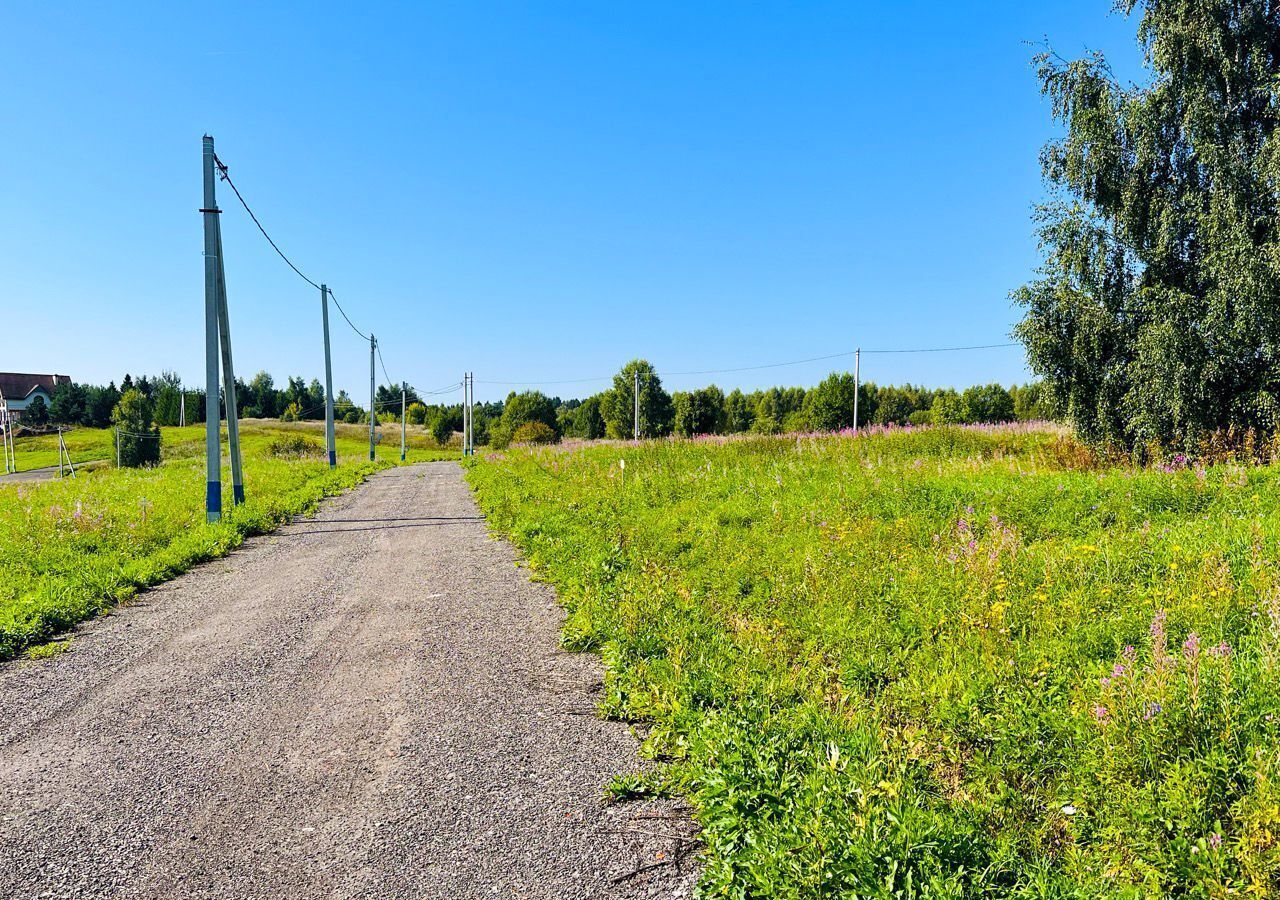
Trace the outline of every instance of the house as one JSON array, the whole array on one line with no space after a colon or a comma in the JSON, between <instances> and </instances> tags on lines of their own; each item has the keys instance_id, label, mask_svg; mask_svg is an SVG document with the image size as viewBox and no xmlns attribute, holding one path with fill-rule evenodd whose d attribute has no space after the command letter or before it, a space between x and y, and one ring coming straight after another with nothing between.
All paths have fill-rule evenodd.
<instances>
[{"instance_id":1,"label":"house","mask_svg":"<svg viewBox=\"0 0 1280 900\"><path fill-rule=\"evenodd\" d=\"M54 391L58 385L71 382L68 376L55 374L41 374L7 373L0 372L0 415L6 415L16 423L20 422L24 411L36 397L42 397L47 407L51 403Z\"/></svg>"}]
</instances>

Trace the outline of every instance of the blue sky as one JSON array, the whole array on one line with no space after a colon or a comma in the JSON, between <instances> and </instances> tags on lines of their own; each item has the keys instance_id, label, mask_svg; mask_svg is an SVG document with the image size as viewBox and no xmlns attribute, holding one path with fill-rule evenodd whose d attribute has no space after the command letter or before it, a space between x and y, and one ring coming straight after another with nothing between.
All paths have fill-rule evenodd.
<instances>
[{"instance_id":1,"label":"blue sky","mask_svg":"<svg viewBox=\"0 0 1280 900\"><path fill-rule=\"evenodd\" d=\"M390 375L429 391L475 370L481 400L506 395L495 381L550 382L607 375L637 355L670 372L750 366L866 348L926 347L1002 343L1018 316L1007 294L1030 277L1038 261L1030 207L1043 194L1037 153L1055 131L1031 69L1032 42L1048 37L1063 56L1102 49L1124 77L1140 77L1133 22L1109 13L1111 0L904 3L670 3L142 4L7 4L0 12L0 172L0 284L6 328L0 370L59 371L90 382L171 368L195 385L203 378L203 285L199 139L206 131L263 223L304 272L331 285L358 326L378 333ZM263 367L277 377L322 375L318 294L283 266L224 187L220 192L236 370L246 379ZM1020 349L864 358L865 379L938 385L1025 379ZM812 384L845 360L754 372L667 378L668 387ZM368 345L334 324L335 382L358 398L368 389ZM586 396L603 384L547 384L547 393Z\"/></svg>"}]
</instances>

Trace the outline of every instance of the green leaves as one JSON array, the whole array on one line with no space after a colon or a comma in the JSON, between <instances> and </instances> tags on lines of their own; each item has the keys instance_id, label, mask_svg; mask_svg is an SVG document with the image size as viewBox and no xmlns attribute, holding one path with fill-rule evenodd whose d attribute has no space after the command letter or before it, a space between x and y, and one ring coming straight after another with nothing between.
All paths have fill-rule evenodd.
<instances>
[{"instance_id":1,"label":"green leaves","mask_svg":"<svg viewBox=\"0 0 1280 900\"><path fill-rule=\"evenodd\" d=\"M1100 54L1069 62L1048 51L1037 57L1040 82L1067 134L1041 154L1045 179L1058 201L1040 208L1040 234L1045 254L1041 277L1013 294L1026 313L1015 333L1026 345L1030 362L1084 438L1131 449L1150 443L1189 451L1209 432L1227 428L1273 430L1278 426L1271 395L1280 376L1280 269L1275 265L1280 237L1280 196L1275 189L1279 108L1275 99L1280 60L1275 7L1264 0L1126 0L1120 8L1141 15L1138 32L1152 76L1146 86L1121 87Z\"/></svg>"}]
</instances>

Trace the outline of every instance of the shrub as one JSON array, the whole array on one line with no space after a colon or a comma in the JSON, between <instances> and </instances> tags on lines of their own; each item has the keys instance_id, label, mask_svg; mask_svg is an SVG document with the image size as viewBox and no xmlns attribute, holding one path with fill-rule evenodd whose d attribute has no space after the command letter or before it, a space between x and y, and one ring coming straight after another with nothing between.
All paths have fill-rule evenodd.
<instances>
[{"instance_id":1,"label":"shrub","mask_svg":"<svg viewBox=\"0 0 1280 900\"><path fill-rule=\"evenodd\" d=\"M431 433L438 446L443 447L447 446L450 442L453 436L454 432L453 422L446 415L440 415L433 422L431 426Z\"/></svg>"},{"instance_id":2,"label":"shrub","mask_svg":"<svg viewBox=\"0 0 1280 900\"><path fill-rule=\"evenodd\" d=\"M326 455L324 446L316 439L300 434L280 436L272 440L268 446L269 453L275 457L285 459L297 459L309 457L324 458Z\"/></svg>"},{"instance_id":3,"label":"shrub","mask_svg":"<svg viewBox=\"0 0 1280 900\"><path fill-rule=\"evenodd\" d=\"M425 422L427 410L424 404L416 402L409 405L406 412L407 420L409 424L418 425L423 425Z\"/></svg>"},{"instance_id":4,"label":"shrub","mask_svg":"<svg viewBox=\"0 0 1280 900\"><path fill-rule=\"evenodd\" d=\"M559 438L554 429L542 422L537 421L525 423L516 428L512 435L512 443L543 445L554 444L558 442Z\"/></svg>"},{"instance_id":5,"label":"shrub","mask_svg":"<svg viewBox=\"0 0 1280 900\"><path fill-rule=\"evenodd\" d=\"M41 428L48 424L49 420L48 408L42 396L36 396L27 407L23 416L23 423L32 427Z\"/></svg>"},{"instance_id":6,"label":"shrub","mask_svg":"<svg viewBox=\"0 0 1280 900\"><path fill-rule=\"evenodd\" d=\"M161 456L161 442L160 429L153 424L153 413L151 401L137 389L130 389L124 393L112 412L112 424L117 429L118 453L119 462L122 467L141 467L159 463Z\"/></svg>"},{"instance_id":7,"label":"shrub","mask_svg":"<svg viewBox=\"0 0 1280 900\"><path fill-rule=\"evenodd\" d=\"M501 421L489 428L488 439L488 446L497 450L505 450L510 446L514 438L514 431Z\"/></svg>"}]
</instances>

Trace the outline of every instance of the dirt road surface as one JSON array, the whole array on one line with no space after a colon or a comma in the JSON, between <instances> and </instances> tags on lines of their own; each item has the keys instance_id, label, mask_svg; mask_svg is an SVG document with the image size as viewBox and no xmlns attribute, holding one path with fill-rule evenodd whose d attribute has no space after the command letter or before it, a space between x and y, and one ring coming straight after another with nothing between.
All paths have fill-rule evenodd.
<instances>
[{"instance_id":1,"label":"dirt road surface","mask_svg":"<svg viewBox=\"0 0 1280 900\"><path fill-rule=\"evenodd\" d=\"M80 630L60 656L0 665L0 897L439 898L678 898L692 895L694 852L689 821L662 803L605 805L601 792L613 774L640 769L631 729L596 716L601 676L597 659L563 653L556 643L562 615L549 588L531 583L509 547L489 535L456 464L436 463L386 471L305 519L157 589Z\"/></svg>"}]
</instances>

